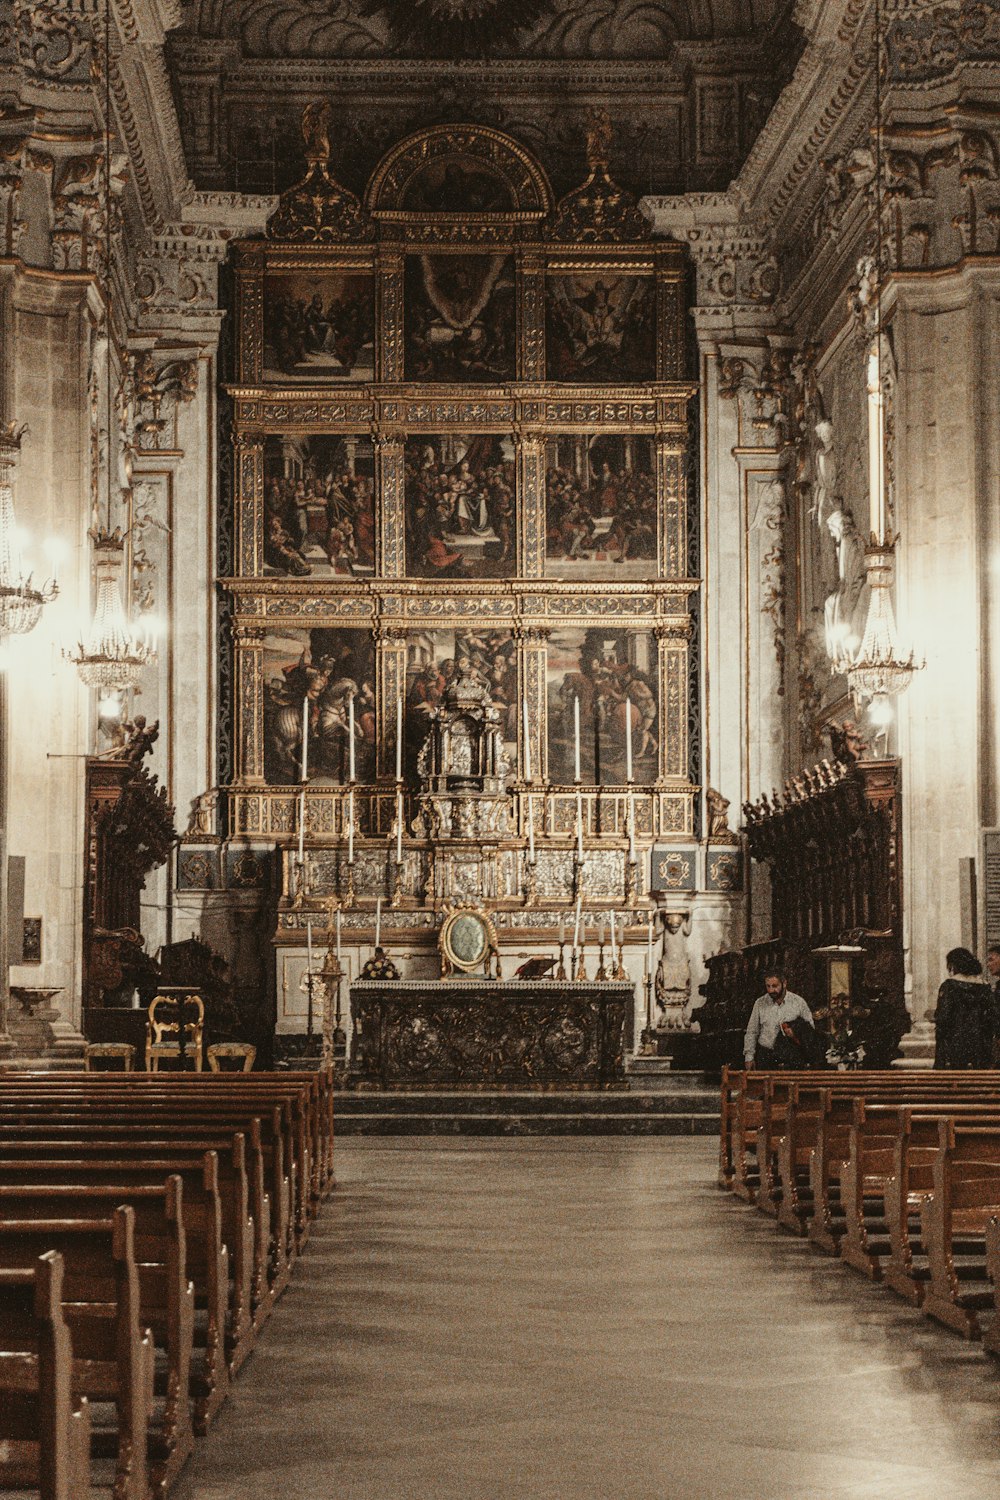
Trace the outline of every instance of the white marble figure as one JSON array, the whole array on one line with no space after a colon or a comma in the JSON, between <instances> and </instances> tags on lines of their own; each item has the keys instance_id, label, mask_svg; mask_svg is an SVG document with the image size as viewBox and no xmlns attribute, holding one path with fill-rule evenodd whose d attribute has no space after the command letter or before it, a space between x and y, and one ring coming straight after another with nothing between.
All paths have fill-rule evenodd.
<instances>
[{"instance_id":1,"label":"white marble figure","mask_svg":"<svg viewBox=\"0 0 1000 1500\"><path fill-rule=\"evenodd\" d=\"M691 971L687 940L691 930L690 912L666 912L661 955L655 975L655 991L657 1004L662 1012L658 1025L660 1029L675 1030L687 1028L688 1022L688 1009L690 1001Z\"/></svg>"},{"instance_id":2,"label":"white marble figure","mask_svg":"<svg viewBox=\"0 0 1000 1500\"><path fill-rule=\"evenodd\" d=\"M860 644L864 626L861 604L866 578L865 545L850 510L837 503L827 519L827 527L836 547L838 580L834 591L827 597L824 607L824 627L827 653L832 663L841 663L847 655L853 655Z\"/></svg>"}]
</instances>

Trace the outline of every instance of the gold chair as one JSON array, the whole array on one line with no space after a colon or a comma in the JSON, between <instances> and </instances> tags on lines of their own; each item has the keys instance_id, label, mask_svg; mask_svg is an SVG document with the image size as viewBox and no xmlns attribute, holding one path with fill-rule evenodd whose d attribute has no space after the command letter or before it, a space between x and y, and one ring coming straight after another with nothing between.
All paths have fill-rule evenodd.
<instances>
[{"instance_id":1,"label":"gold chair","mask_svg":"<svg viewBox=\"0 0 1000 1500\"><path fill-rule=\"evenodd\" d=\"M84 1055L85 1071L121 1071L127 1073L133 1072L136 1048L130 1044L122 1042L106 1042L85 1044ZM94 1068L93 1063L104 1059L121 1061L121 1068Z\"/></svg>"},{"instance_id":2,"label":"gold chair","mask_svg":"<svg viewBox=\"0 0 1000 1500\"><path fill-rule=\"evenodd\" d=\"M145 1053L145 1068L147 1072L157 1072L160 1059L178 1061L182 1067L189 1057L193 1062L195 1072L201 1072L203 1063L204 1003L198 994L169 995L161 993L149 1005Z\"/></svg>"},{"instance_id":3,"label":"gold chair","mask_svg":"<svg viewBox=\"0 0 1000 1500\"><path fill-rule=\"evenodd\" d=\"M211 1044L207 1049L209 1067L212 1072L223 1072L228 1071L248 1073L252 1071L256 1056L256 1047L249 1043L237 1042ZM223 1060L238 1060L241 1066L234 1068L226 1068L222 1066Z\"/></svg>"}]
</instances>

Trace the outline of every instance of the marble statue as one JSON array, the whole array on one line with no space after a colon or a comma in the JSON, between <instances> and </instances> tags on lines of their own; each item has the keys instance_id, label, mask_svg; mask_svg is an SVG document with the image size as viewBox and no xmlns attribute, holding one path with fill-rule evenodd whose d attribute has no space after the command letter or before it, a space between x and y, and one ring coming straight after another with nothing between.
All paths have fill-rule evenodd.
<instances>
[{"instance_id":1,"label":"marble statue","mask_svg":"<svg viewBox=\"0 0 1000 1500\"><path fill-rule=\"evenodd\" d=\"M661 955L655 975L655 989L657 1004L662 1013L659 1022L659 1029L679 1029L687 1026L691 983L691 973L687 939L691 930L690 912L666 912Z\"/></svg>"}]
</instances>

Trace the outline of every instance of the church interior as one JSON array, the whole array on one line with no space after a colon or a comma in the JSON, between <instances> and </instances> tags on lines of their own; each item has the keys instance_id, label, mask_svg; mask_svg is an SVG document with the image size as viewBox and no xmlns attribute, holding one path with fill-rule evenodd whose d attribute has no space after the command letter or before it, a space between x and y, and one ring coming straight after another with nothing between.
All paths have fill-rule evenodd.
<instances>
[{"instance_id":1,"label":"church interior","mask_svg":"<svg viewBox=\"0 0 1000 1500\"><path fill-rule=\"evenodd\" d=\"M54 1500L270 1500L454 1500L989 1496L1000 1474L1000 621L1000 0L0 0L0 1326L0 1490Z\"/></svg>"}]
</instances>

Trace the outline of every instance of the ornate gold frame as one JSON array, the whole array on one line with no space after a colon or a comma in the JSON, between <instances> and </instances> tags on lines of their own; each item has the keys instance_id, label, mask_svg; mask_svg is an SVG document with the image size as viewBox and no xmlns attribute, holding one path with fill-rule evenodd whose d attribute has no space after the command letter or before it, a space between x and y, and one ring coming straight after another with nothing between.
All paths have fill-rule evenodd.
<instances>
[{"instance_id":1,"label":"ornate gold frame","mask_svg":"<svg viewBox=\"0 0 1000 1500\"><path fill-rule=\"evenodd\" d=\"M308 179L283 197L275 221L289 237L235 244L237 377L232 384L235 460L235 574L219 581L232 598L236 740L230 802L232 832L291 843L297 831L298 788L266 786L263 774L263 645L268 631L351 625L375 633L378 749L376 781L356 793L362 834L384 839L392 823L395 788L388 737L405 668L407 631L475 623L509 627L517 640L519 686L527 702L533 781L525 784L520 744L518 793L533 792L544 804L538 838L571 842L576 814L576 788L549 785L546 779L546 640L553 629L601 622L655 633L658 665L660 762L654 785L634 788L635 832L640 841L694 836L697 785L691 781L688 742L692 608L700 580L688 577L688 404L697 387L685 378L686 265L680 244L654 241L612 180L593 141L587 186L555 207L544 171L518 142L486 128L448 126L422 132L389 151L360 201L338 186L316 140L307 138ZM517 562L507 580L441 583L405 577L403 446L408 435L500 432L513 438L517 469ZM657 555L648 583L545 578L545 441L576 433L646 436L654 445L657 509ZM269 434L356 434L375 442L376 571L370 579L266 577L263 562L264 444ZM516 260L517 379L500 385L414 384L403 379L403 285L406 254L427 250L482 254L484 246ZM372 273L375 299L375 380L307 388L264 383L264 277L284 271ZM545 279L553 275L632 271L656 278L656 379L632 385L567 385L545 379ZM409 173L431 154L458 149L503 167L519 194L508 214L417 213L401 206ZM582 788L587 836L624 848L629 797L626 787ZM321 848L343 838L343 789L306 787L308 843ZM524 840L524 795L517 812Z\"/></svg>"},{"instance_id":2,"label":"ornate gold frame","mask_svg":"<svg viewBox=\"0 0 1000 1500\"><path fill-rule=\"evenodd\" d=\"M438 937L438 946L441 959L441 978L449 977L454 969L469 975L482 967L489 975L489 966L499 953L496 929L488 913L478 906L464 905L447 909ZM451 935L457 922L466 918L473 918L481 925L484 936L484 949L478 957L471 961L465 960L456 954L451 942Z\"/></svg>"}]
</instances>

